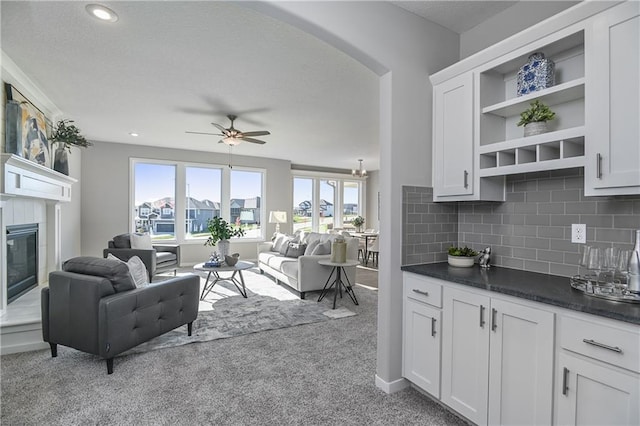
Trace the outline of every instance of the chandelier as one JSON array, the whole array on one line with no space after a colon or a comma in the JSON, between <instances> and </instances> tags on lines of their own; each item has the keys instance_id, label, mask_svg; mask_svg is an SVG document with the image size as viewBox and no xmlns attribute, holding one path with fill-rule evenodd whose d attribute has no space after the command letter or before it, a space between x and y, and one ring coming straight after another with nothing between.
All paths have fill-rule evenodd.
<instances>
[{"instance_id":1,"label":"chandelier","mask_svg":"<svg viewBox=\"0 0 640 426\"><path fill-rule=\"evenodd\" d=\"M359 163L359 167L357 170L353 169L352 170L352 176L357 177L366 178L367 176L367 172L362 166L363 159L358 159Z\"/></svg>"}]
</instances>

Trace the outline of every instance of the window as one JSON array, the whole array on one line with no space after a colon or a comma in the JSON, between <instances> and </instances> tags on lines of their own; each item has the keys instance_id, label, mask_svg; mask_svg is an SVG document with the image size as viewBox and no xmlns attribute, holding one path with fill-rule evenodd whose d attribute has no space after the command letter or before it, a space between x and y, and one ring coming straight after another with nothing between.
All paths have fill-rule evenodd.
<instances>
[{"instance_id":1,"label":"window","mask_svg":"<svg viewBox=\"0 0 640 426\"><path fill-rule=\"evenodd\" d=\"M175 239L175 220L174 216L175 198L176 166L167 164L145 163L135 163L134 172L134 199L135 229L140 232L149 232L153 239Z\"/></svg>"},{"instance_id":2,"label":"window","mask_svg":"<svg viewBox=\"0 0 640 426\"><path fill-rule=\"evenodd\" d=\"M232 170L230 174L230 223L234 223L238 226L242 226L245 232L244 238L258 238L262 237L261 218L262 178L264 173L260 172L241 170Z\"/></svg>"},{"instance_id":3,"label":"window","mask_svg":"<svg viewBox=\"0 0 640 426\"><path fill-rule=\"evenodd\" d=\"M263 194L264 171L254 169L232 170L224 166L201 165L176 162L145 160L132 160L132 215L133 229L140 232L149 232L153 240L175 240L182 243L186 240L204 239L208 236L207 225L208 218L220 217L232 224L242 226L245 231L245 238L263 239L261 223L262 219L261 205ZM176 222L184 225L176 227Z\"/></svg>"},{"instance_id":4,"label":"window","mask_svg":"<svg viewBox=\"0 0 640 426\"><path fill-rule=\"evenodd\" d=\"M351 180L343 180L339 178L330 178L299 176L293 176L293 209L294 231L300 230L324 232L337 228L351 228L350 223L356 216L364 214L361 209L362 203L364 181Z\"/></svg>"},{"instance_id":5,"label":"window","mask_svg":"<svg viewBox=\"0 0 640 426\"><path fill-rule=\"evenodd\" d=\"M300 230L309 231L312 229L313 203L313 179L305 178L294 178L293 181L293 219L293 232Z\"/></svg>"},{"instance_id":6,"label":"window","mask_svg":"<svg viewBox=\"0 0 640 426\"><path fill-rule=\"evenodd\" d=\"M207 225L207 221L212 218L217 216L221 216L221 203L222 169L218 168L195 167L185 166L186 195L185 230L186 238L205 238L208 236Z\"/></svg>"}]
</instances>

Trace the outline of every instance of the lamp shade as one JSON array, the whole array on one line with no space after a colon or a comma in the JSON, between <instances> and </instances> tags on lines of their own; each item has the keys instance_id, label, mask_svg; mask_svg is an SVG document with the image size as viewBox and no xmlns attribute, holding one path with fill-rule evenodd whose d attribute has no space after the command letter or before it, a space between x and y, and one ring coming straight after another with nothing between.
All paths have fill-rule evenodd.
<instances>
[{"instance_id":1,"label":"lamp shade","mask_svg":"<svg viewBox=\"0 0 640 426\"><path fill-rule=\"evenodd\" d=\"M286 223L287 221L287 215L286 211L270 211L269 218L269 223L278 223L276 224L282 223Z\"/></svg>"}]
</instances>

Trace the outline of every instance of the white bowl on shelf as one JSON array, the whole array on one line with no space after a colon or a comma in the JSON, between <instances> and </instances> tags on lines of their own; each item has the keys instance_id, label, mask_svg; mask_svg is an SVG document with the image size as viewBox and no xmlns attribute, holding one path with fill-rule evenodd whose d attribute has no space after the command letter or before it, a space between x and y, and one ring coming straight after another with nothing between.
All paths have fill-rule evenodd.
<instances>
[{"instance_id":1,"label":"white bowl on shelf","mask_svg":"<svg viewBox=\"0 0 640 426\"><path fill-rule=\"evenodd\" d=\"M450 266L461 267L471 267L473 266L475 261L475 257L460 256L456 256L448 255L448 263Z\"/></svg>"}]
</instances>

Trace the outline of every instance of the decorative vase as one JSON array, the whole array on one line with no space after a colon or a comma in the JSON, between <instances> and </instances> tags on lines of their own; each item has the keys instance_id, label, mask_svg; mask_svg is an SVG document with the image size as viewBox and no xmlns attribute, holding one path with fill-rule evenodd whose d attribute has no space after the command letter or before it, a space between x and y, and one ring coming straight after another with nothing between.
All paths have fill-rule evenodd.
<instances>
[{"instance_id":1,"label":"decorative vase","mask_svg":"<svg viewBox=\"0 0 640 426\"><path fill-rule=\"evenodd\" d=\"M331 254L330 261L336 263L346 263L346 247L347 245L344 239L337 239L332 243L331 250Z\"/></svg>"},{"instance_id":2,"label":"decorative vase","mask_svg":"<svg viewBox=\"0 0 640 426\"><path fill-rule=\"evenodd\" d=\"M546 122L533 122L526 124L524 127L524 136L526 137L535 135L545 133L548 131L547 124Z\"/></svg>"},{"instance_id":3,"label":"decorative vase","mask_svg":"<svg viewBox=\"0 0 640 426\"><path fill-rule=\"evenodd\" d=\"M452 266L459 267L471 267L474 265L475 259L474 257L462 256L456 256L448 255L448 264Z\"/></svg>"},{"instance_id":4,"label":"decorative vase","mask_svg":"<svg viewBox=\"0 0 640 426\"><path fill-rule=\"evenodd\" d=\"M220 257L223 259L230 254L229 253L230 244L229 240L220 240L217 245L220 253Z\"/></svg>"},{"instance_id":5,"label":"decorative vase","mask_svg":"<svg viewBox=\"0 0 640 426\"><path fill-rule=\"evenodd\" d=\"M239 259L239 253L235 253L233 254L224 256L225 262L228 266L235 266L237 263Z\"/></svg>"},{"instance_id":6,"label":"decorative vase","mask_svg":"<svg viewBox=\"0 0 640 426\"><path fill-rule=\"evenodd\" d=\"M54 156L53 169L58 172L67 176L69 175L68 152L64 147L60 146L55 150Z\"/></svg>"},{"instance_id":7,"label":"decorative vase","mask_svg":"<svg viewBox=\"0 0 640 426\"><path fill-rule=\"evenodd\" d=\"M555 84L555 66L554 62L546 58L542 52L538 52L531 54L528 58L528 62L519 69L517 76L517 96L522 96L540 90L551 87Z\"/></svg>"}]
</instances>

